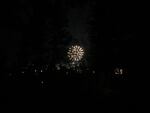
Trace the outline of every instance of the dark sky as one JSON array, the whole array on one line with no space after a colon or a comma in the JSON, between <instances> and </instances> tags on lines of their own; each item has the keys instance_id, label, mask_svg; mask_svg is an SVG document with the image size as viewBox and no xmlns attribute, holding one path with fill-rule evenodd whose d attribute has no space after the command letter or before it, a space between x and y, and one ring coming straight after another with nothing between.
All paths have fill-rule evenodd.
<instances>
[{"instance_id":1,"label":"dark sky","mask_svg":"<svg viewBox=\"0 0 150 113\"><path fill-rule=\"evenodd\" d=\"M110 53L116 54L120 51L126 52L123 54L128 54L129 48L132 47L132 43L136 43L137 27L138 27L137 22L137 12L138 12L137 8L132 6L126 7L104 6L100 5L97 1L72 1L66 0L62 2L53 0L49 1L39 2L35 3L30 1L26 1L22 0L23 1L16 2L15 5L6 7L6 11L10 12L4 14L4 25L1 31L1 45L3 56L2 54L1 58L5 65L7 64L8 66L17 62L18 62L20 51L22 51L22 56L26 56L28 60L28 56L35 56L30 53L34 53L37 57L38 51L42 51L43 43L53 39L49 36L51 29L55 29L56 34L60 34L61 29L63 29L71 36L67 36L64 38L58 38L59 42L58 45L65 48L70 43L77 41L88 50L91 51L90 49L94 50L98 50L97 55L100 53L108 56L112 54ZM59 40L66 40L63 42L67 42L67 45ZM95 48L91 48L95 46ZM54 46L50 47L53 48Z\"/></svg>"}]
</instances>

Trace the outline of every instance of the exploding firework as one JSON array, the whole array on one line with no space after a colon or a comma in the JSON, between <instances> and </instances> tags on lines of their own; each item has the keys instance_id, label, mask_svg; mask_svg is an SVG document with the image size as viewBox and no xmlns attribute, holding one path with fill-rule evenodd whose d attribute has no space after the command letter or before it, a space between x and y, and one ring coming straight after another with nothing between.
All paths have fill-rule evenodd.
<instances>
[{"instance_id":1,"label":"exploding firework","mask_svg":"<svg viewBox=\"0 0 150 113\"><path fill-rule=\"evenodd\" d=\"M83 48L77 45L73 46L71 46L68 51L67 54L68 57L70 61L74 62L78 62L79 61L83 58L84 54L84 52Z\"/></svg>"}]
</instances>

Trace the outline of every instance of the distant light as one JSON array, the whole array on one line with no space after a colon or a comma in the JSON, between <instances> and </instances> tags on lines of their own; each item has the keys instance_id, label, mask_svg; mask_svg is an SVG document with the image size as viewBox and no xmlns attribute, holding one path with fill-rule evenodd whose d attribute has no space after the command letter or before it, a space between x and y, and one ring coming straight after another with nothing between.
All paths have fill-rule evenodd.
<instances>
[{"instance_id":1,"label":"distant light","mask_svg":"<svg viewBox=\"0 0 150 113\"><path fill-rule=\"evenodd\" d=\"M41 70L41 74L43 71L44 70Z\"/></svg>"},{"instance_id":2,"label":"distant light","mask_svg":"<svg viewBox=\"0 0 150 113\"><path fill-rule=\"evenodd\" d=\"M9 73L9 76L12 76L12 73Z\"/></svg>"},{"instance_id":3,"label":"distant light","mask_svg":"<svg viewBox=\"0 0 150 113\"><path fill-rule=\"evenodd\" d=\"M93 69L92 73L95 74L95 71Z\"/></svg>"},{"instance_id":4,"label":"distant light","mask_svg":"<svg viewBox=\"0 0 150 113\"><path fill-rule=\"evenodd\" d=\"M24 74L26 72L23 71L20 73Z\"/></svg>"},{"instance_id":5,"label":"distant light","mask_svg":"<svg viewBox=\"0 0 150 113\"><path fill-rule=\"evenodd\" d=\"M44 84L44 81L41 81L41 84Z\"/></svg>"},{"instance_id":6,"label":"distant light","mask_svg":"<svg viewBox=\"0 0 150 113\"><path fill-rule=\"evenodd\" d=\"M123 69L121 68L116 68L114 71L115 75L122 75L123 73Z\"/></svg>"},{"instance_id":7,"label":"distant light","mask_svg":"<svg viewBox=\"0 0 150 113\"><path fill-rule=\"evenodd\" d=\"M56 65L56 69L59 70L60 70L60 67L57 63Z\"/></svg>"},{"instance_id":8,"label":"distant light","mask_svg":"<svg viewBox=\"0 0 150 113\"><path fill-rule=\"evenodd\" d=\"M36 68L34 71L35 72L37 72Z\"/></svg>"}]
</instances>

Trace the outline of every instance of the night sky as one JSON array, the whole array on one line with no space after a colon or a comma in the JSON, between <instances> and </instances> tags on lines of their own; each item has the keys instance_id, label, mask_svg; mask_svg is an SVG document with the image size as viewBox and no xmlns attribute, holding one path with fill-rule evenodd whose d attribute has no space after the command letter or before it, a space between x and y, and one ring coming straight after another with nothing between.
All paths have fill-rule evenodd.
<instances>
[{"instance_id":1,"label":"night sky","mask_svg":"<svg viewBox=\"0 0 150 113\"><path fill-rule=\"evenodd\" d=\"M125 5L112 6L104 5L96 0L62 0L53 0L37 1L22 0L18 1L11 1L8 6L7 2L2 17L1 37L0 42L1 54L0 58L1 64L2 102L5 107L3 112L28 113L48 113L52 112L73 113L78 112L105 113L110 113L114 112L123 113L133 113L140 112L144 113L146 109L141 105L147 97L143 95L144 90L144 84L140 86L141 81L140 74L141 74L139 62L139 52L141 51L138 42L139 33L138 29L139 25L138 23L139 11L138 7L132 5L130 6ZM67 58L67 52L70 47L76 45L83 47L84 53L82 60L74 63Z\"/></svg>"}]
</instances>

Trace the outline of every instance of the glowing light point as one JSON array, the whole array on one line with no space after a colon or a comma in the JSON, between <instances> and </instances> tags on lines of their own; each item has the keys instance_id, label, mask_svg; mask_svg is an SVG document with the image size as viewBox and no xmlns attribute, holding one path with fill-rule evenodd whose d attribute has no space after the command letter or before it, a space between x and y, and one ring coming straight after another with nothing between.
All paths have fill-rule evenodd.
<instances>
[{"instance_id":1,"label":"glowing light point","mask_svg":"<svg viewBox=\"0 0 150 113\"><path fill-rule=\"evenodd\" d=\"M57 63L56 65L56 69L59 70L61 69L59 65Z\"/></svg>"},{"instance_id":2,"label":"glowing light point","mask_svg":"<svg viewBox=\"0 0 150 113\"><path fill-rule=\"evenodd\" d=\"M37 72L36 68L34 71Z\"/></svg>"},{"instance_id":3,"label":"glowing light point","mask_svg":"<svg viewBox=\"0 0 150 113\"><path fill-rule=\"evenodd\" d=\"M95 74L95 71L93 69L92 73Z\"/></svg>"},{"instance_id":4,"label":"glowing light point","mask_svg":"<svg viewBox=\"0 0 150 113\"><path fill-rule=\"evenodd\" d=\"M122 75L123 73L123 69L119 68L117 68L114 70L116 76L117 75Z\"/></svg>"},{"instance_id":5,"label":"glowing light point","mask_svg":"<svg viewBox=\"0 0 150 113\"><path fill-rule=\"evenodd\" d=\"M44 84L44 81L41 81L41 84Z\"/></svg>"},{"instance_id":6,"label":"glowing light point","mask_svg":"<svg viewBox=\"0 0 150 113\"><path fill-rule=\"evenodd\" d=\"M24 74L24 71L20 72L23 74Z\"/></svg>"}]
</instances>

